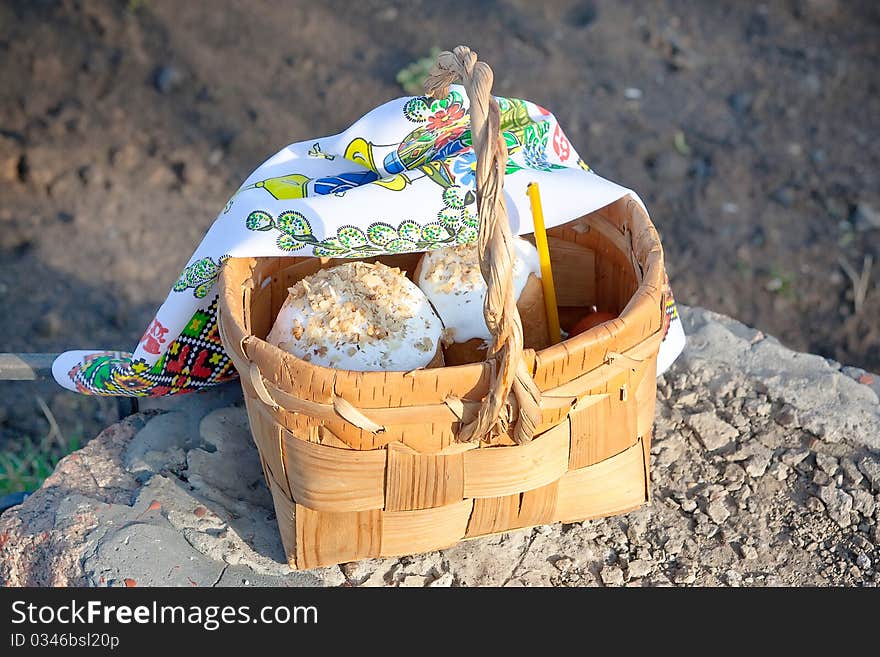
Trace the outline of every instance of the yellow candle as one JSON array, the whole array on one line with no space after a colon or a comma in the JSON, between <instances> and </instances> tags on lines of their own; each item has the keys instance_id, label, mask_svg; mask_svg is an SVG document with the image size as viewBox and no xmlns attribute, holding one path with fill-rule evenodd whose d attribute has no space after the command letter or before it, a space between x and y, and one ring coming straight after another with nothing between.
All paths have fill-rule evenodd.
<instances>
[{"instance_id":1,"label":"yellow candle","mask_svg":"<svg viewBox=\"0 0 880 657\"><path fill-rule=\"evenodd\" d=\"M561 334L555 290L553 281L549 249L539 191L538 184L532 181L527 188L527 192L530 199L533 218L535 241L539 257L545 306L550 334L551 345L561 341Z\"/></svg>"}]
</instances>

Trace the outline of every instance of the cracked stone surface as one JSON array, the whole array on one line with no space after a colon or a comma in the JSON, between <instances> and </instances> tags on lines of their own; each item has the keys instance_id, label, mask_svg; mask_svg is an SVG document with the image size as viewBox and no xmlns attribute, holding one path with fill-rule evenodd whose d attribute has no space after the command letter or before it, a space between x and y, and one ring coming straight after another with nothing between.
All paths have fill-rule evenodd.
<instances>
[{"instance_id":1,"label":"cracked stone surface","mask_svg":"<svg viewBox=\"0 0 880 657\"><path fill-rule=\"evenodd\" d=\"M555 524L464 542L446 550L391 559L375 559L295 573L286 565L272 507L236 382L206 393L143 403L142 412L110 427L79 451L64 458L39 491L0 517L0 585L154 586L671 586L878 585L880 552L880 378L817 356L789 351L774 339L728 318L697 308L682 308L689 344L678 363L659 380L652 458L652 503L627 515L575 524Z\"/></svg>"}]
</instances>

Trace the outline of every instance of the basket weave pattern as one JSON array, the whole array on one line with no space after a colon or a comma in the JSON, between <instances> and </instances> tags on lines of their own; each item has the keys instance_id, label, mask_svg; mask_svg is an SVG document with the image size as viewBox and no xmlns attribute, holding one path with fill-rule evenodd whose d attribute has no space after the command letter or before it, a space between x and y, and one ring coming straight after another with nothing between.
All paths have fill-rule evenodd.
<instances>
[{"instance_id":1,"label":"basket weave pattern","mask_svg":"<svg viewBox=\"0 0 880 657\"><path fill-rule=\"evenodd\" d=\"M353 372L313 366L263 341L291 285L305 274L336 263L300 258L230 259L223 270L220 321L223 342L239 370L251 426L276 508L280 531L291 567L303 569L372 557L408 554L450 546L461 539L557 521L569 522L626 512L648 501L648 464L656 385L656 358L662 336L662 255L656 233L640 205L629 197L550 232L560 304L579 305L596 301L619 312L620 317L539 352L524 350L523 358L541 392L541 420L532 441L518 446L508 432L480 442L457 442L456 435L461 422L473 417L491 382L491 364L483 363L408 372ZM412 271L414 258L396 255L382 260ZM577 258L567 262L565 244Z\"/></svg>"},{"instance_id":2,"label":"basket weave pattern","mask_svg":"<svg viewBox=\"0 0 880 657\"><path fill-rule=\"evenodd\" d=\"M656 359L664 328L663 255L657 234L642 206L629 197L548 232L559 306L597 306L616 312L617 318L539 352L522 348L521 324L510 295L509 230L500 191L500 176L484 185L481 202L496 204L486 214L504 212L479 239L483 277L498 279L497 308L485 308L497 347L485 362L407 372L355 372L314 366L264 341L292 283L336 261L312 258L232 258L221 270L219 326L223 343L239 372L252 431L275 506L280 531L290 566L300 570L366 558L410 554L451 546L463 539L558 521L571 522L630 511L649 500L648 467L656 388ZM474 70L475 58L466 48L445 59L447 68ZM378 258L411 274L420 253ZM481 161L497 158L498 139L481 149L475 132L475 148ZM439 88L451 78L439 75Z\"/></svg>"}]
</instances>

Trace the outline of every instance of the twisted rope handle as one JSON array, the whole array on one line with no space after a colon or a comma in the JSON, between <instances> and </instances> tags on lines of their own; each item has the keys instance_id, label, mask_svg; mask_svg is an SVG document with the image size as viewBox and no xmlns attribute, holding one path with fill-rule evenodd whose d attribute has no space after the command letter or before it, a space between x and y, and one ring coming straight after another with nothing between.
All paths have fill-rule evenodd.
<instances>
[{"instance_id":1,"label":"twisted rope handle","mask_svg":"<svg viewBox=\"0 0 880 657\"><path fill-rule=\"evenodd\" d=\"M514 439L519 444L530 441L540 417L540 393L522 359L523 347L522 323L516 304L512 274L515 251L503 194L503 180L507 158L507 148L500 130L500 108L491 93L493 74L489 65L477 60L477 55L466 46L458 46L454 50L440 53L424 84L426 95L435 98L444 98L449 94L449 85L460 79L469 98L472 141L476 157L476 189L479 220L478 247L480 269L487 286L487 295L484 304L484 316L493 339L489 355L495 366L488 393L475 420L461 428L458 438L463 441L477 440L487 435L506 432L516 406L518 415ZM512 392L514 404L509 398Z\"/></svg>"}]
</instances>

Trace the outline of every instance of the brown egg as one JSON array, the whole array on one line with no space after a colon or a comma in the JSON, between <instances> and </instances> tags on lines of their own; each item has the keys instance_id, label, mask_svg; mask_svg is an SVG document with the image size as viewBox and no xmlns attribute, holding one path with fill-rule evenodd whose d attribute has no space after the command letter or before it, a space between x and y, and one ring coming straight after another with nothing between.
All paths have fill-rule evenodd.
<instances>
[{"instance_id":1,"label":"brown egg","mask_svg":"<svg viewBox=\"0 0 880 657\"><path fill-rule=\"evenodd\" d=\"M616 314L612 313L600 311L596 311L588 314L581 318L572 328L569 332L570 336L573 336L586 331L605 322L616 318Z\"/></svg>"}]
</instances>

